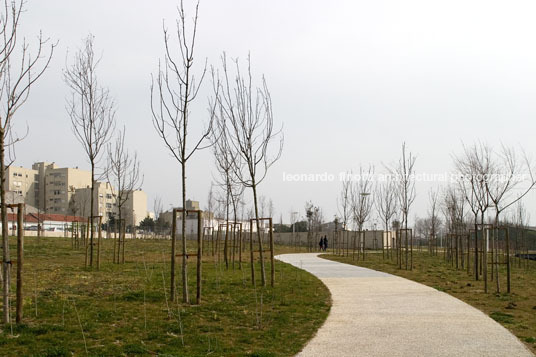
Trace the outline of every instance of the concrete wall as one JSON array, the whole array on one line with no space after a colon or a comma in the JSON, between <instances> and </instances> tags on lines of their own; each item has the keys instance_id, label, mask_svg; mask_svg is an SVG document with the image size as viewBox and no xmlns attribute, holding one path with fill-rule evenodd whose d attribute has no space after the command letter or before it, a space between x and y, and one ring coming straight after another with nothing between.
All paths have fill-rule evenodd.
<instances>
[{"instance_id":1,"label":"concrete wall","mask_svg":"<svg viewBox=\"0 0 536 357\"><path fill-rule=\"evenodd\" d=\"M382 241L385 247L393 245L393 240L388 238L387 234L382 231L365 231L365 249L382 249ZM300 232L298 233L274 233L274 241L276 244L291 245L295 244L303 246L307 246L307 232ZM334 232L320 232L316 233L313 233L312 245L316 249L319 245L320 238L327 235L328 241L328 248L332 248L334 243L336 243L335 234ZM340 244L349 244L350 249L353 245L353 241L354 237L357 237L357 232L352 232L348 231L346 232L338 232Z\"/></svg>"}]
</instances>

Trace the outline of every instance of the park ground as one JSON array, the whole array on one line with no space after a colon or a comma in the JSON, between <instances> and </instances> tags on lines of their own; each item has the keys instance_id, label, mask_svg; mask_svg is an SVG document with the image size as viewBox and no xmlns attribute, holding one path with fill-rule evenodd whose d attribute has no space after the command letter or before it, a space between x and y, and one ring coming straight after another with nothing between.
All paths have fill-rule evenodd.
<instances>
[{"instance_id":1,"label":"park ground","mask_svg":"<svg viewBox=\"0 0 536 357\"><path fill-rule=\"evenodd\" d=\"M260 279L253 289L250 278L250 265L244 262L241 271L236 263L228 268L214 256L203 256L203 302L199 306L185 304L169 301L169 264L170 240L127 240L125 265L112 263L112 240L104 240L100 270L84 268L84 251L73 249L69 238L26 238L24 269L24 318L22 324L4 325L0 334L0 356L36 355L43 356L99 355L225 355L273 356L292 355L300 351L326 319L331 303L329 291L318 279L305 271L277 261L275 287L260 287ZM191 297L195 302L195 258L189 257L189 280ZM295 252L296 248L276 247L276 253ZM11 254L16 255L16 241L11 237ZM13 272L12 299L14 305L15 281ZM266 267L268 282L270 271L268 261ZM180 274L180 263L176 270Z\"/></svg>"},{"instance_id":2,"label":"park ground","mask_svg":"<svg viewBox=\"0 0 536 357\"><path fill-rule=\"evenodd\" d=\"M326 253L322 257L344 263L356 265L388 273L409 279L426 285L449 294L467 303L480 310L509 330L523 342L532 352L536 354L536 262L521 260L514 258L512 262L512 269L511 294L506 293L506 275L503 268L499 269L501 292L496 294L496 286L494 282L488 282L489 293L484 293L484 284L483 280L475 281L473 274L468 274L466 269L457 269L452 262L445 261L443 253L439 251L439 255L431 255L427 252L415 250L413 259L414 265L413 270L399 269L396 263L396 257L393 259L385 258L381 251L367 252L365 258L354 256L350 251L349 256L340 256Z\"/></svg>"}]
</instances>

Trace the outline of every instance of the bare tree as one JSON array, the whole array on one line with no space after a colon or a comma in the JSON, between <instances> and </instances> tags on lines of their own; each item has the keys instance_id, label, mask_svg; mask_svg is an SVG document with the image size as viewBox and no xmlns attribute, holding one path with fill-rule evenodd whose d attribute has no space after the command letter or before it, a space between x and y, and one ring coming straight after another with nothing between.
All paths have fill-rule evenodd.
<instances>
[{"instance_id":1,"label":"bare tree","mask_svg":"<svg viewBox=\"0 0 536 357\"><path fill-rule=\"evenodd\" d=\"M308 251L312 251L313 249L313 238L314 226L313 221L314 217L315 207L311 201L307 201L304 208L305 208L305 215L307 219L307 247Z\"/></svg>"},{"instance_id":2,"label":"bare tree","mask_svg":"<svg viewBox=\"0 0 536 357\"><path fill-rule=\"evenodd\" d=\"M429 208L428 212L429 224L428 237L429 249L429 253L437 255L437 236L439 232L441 221L438 215L438 202L439 192L431 189L429 193Z\"/></svg>"},{"instance_id":3,"label":"bare tree","mask_svg":"<svg viewBox=\"0 0 536 357\"><path fill-rule=\"evenodd\" d=\"M505 210L519 201L536 185L536 178L533 173L532 165L526 154L524 154L522 160L519 159L514 149L502 145L501 150L491 172L490 179L486 181L486 189L492 204L495 210L495 220L494 218L495 233L494 238L498 246L499 236L498 231L500 214ZM509 238L507 234L506 239L506 248L507 252L506 256L507 274L507 292L511 293L510 275ZM496 291L500 293L500 286L498 274L498 265L497 248L495 248L495 269ZM524 187L519 187L523 182L528 182ZM523 175L529 176L527 181Z\"/></svg>"},{"instance_id":4,"label":"bare tree","mask_svg":"<svg viewBox=\"0 0 536 357\"><path fill-rule=\"evenodd\" d=\"M130 199L134 191L138 190L142 187L143 177L140 172L139 161L137 157L137 153L131 154L125 146L125 135L126 127L119 132L114 144L108 144L108 151L107 178L113 190L116 187L116 191L114 194L117 211L118 220L122 228L124 205ZM125 232L121 228L116 252L117 256L113 258L116 263L125 263Z\"/></svg>"},{"instance_id":5,"label":"bare tree","mask_svg":"<svg viewBox=\"0 0 536 357\"><path fill-rule=\"evenodd\" d=\"M281 130L275 130L273 124L273 113L271 96L266 81L263 76L261 88L253 88L253 81L251 69L251 62L248 55L248 66L246 76L242 75L238 60L235 61L236 67L236 74L232 79L228 68L225 53L222 57L223 77L220 93L214 100L224 114L229 125L230 140L236 153L241 159L240 166L234 165L235 175L245 187L251 188L253 195L255 216L257 227L257 237L259 244L262 286L266 285L263 250L260 232L259 215L259 208L257 192L258 185L265 179L269 169L280 157L283 146L283 136ZM272 276L271 281L273 285L275 275L273 257L271 257ZM271 153L272 143L279 139L279 144L275 152ZM254 271L252 267L252 279L254 283Z\"/></svg>"},{"instance_id":6,"label":"bare tree","mask_svg":"<svg viewBox=\"0 0 536 357\"><path fill-rule=\"evenodd\" d=\"M313 252L314 248L315 242L319 242L319 235L323 221L323 215L322 211L320 207L314 205L312 201L307 201L305 205L305 209L308 225L308 250Z\"/></svg>"},{"instance_id":7,"label":"bare tree","mask_svg":"<svg viewBox=\"0 0 536 357\"><path fill-rule=\"evenodd\" d=\"M454 160L457 171L460 176L458 182L458 186L474 217L474 230L475 234L474 249L474 264L475 280L479 280L479 247L478 240L479 214L480 216L480 224L482 235L482 239L484 239L484 223L485 213L490 206L489 195L486 188L486 183L493 165L492 160L492 150L487 144L479 143L469 147L464 145L464 151L462 156L455 156ZM482 258L485 292L488 292L487 279L487 244L484 244ZM469 243L467 246L469 251ZM467 265L469 268L469 260Z\"/></svg>"},{"instance_id":8,"label":"bare tree","mask_svg":"<svg viewBox=\"0 0 536 357\"><path fill-rule=\"evenodd\" d=\"M337 242L340 250L344 254L345 237L346 239L346 247L348 247L348 224L351 217L352 212L351 207L351 187L352 187L350 178L352 174L348 171L342 181L342 186L339 199L338 200L338 208L341 220L342 226L341 238L342 242Z\"/></svg>"},{"instance_id":9,"label":"bare tree","mask_svg":"<svg viewBox=\"0 0 536 357\"><path fill-rule=\"evenodd\" d=\"M43 74L48 67L53 54L55 44L51 44L47 54L46 48L49 40L39 34L34 55L30 54L30 47L23 38L22 43L19 47L18 34L21 16L24 11L24 0L4 0L0 15L0 101L1 105L0 116L0 188L3 254L2 259L3 305L3 323L10 323L9 307L10 261L8 234L8 226L6 200L6 171L14 160L14 145L25 137L19 137L13 130L15 113L25 103L29 96L30 89Z\"/></svg>"},{"instance_id":10,"label":"bare tree","mask_svg":"<svg viewBox=\"0 0 536 357\"><path fill-rule=\"evenodd\" d=\"M243 185L240 185L235 182L231 189L231 203L233 210L233 222L236 223L238 222L239 212L239 206L243 201L243 196L245 188ZM233 269L234 267L234 257L236 245L237 232L233 229ZM240 235L239 247L240 251L239 252L239 269L242 269L242 258L241 254L242 244L241 236Z\"/></svg>"},{"instance_id":11,"label":"bare tree","mask_svg":"<svg viewBox=\"0 0 536 357\"><path fill-rule=\"evenodd\" d=\"M391 219L396 215L397 209L397 197L396 184L393 180L389 179L385 181L377 184L375 191L376 195L375 199L376 209L377 213L381 220L384 225L384 229L387 235L387 239L391 238L388 235ZM390 242L388 242L386 247L390 247ZM388 253L389 255L389 248Z\"/></svg>"},{"instance_id":12,"label":"bare tree","mask_svg":"<svg viewBox=\"0 0 536 357\"><path fill-rule=\"evenodd\" d=\"M446 259L453 265L456 263L456 268L458 268L460 254L460 245L461 247L460 235L465 231L465 201L457 187L450 186L445 190L443 210L445 217L445 223L447 226L449 235L447 241L447 248L444 250Z\"/></svg>"},{"instance_id":13,"label":"bare tree","mask_svg":"<svg viewBox=\"0 0 536 357\"><path fill-rule=\"evenodd\" d=\"M189 303L186 249L186 214L184 210L186 206L186 164L196 151L206 147L202 146L211 133L213 120L212 114L207 127L193 143L189 146L189 133L191 114L191 104L195 101L206 72L206 60L197 79L194 74L194 57L197 31L199 3L197 3L190 33L187 32L186 16L182 0L178 9L178 16L176 32L176 41L178 48L174 53L168 29L163 24L165 54L164 63L159 69L158 74L151 84L151 107L153 123L158 134L171 154L180 165L181 170L182 202L183 207L181 232L182 242L182 292L183 302ZM171 286L170 299L175 299L175 240L172 240L171 257Z\"/></svg>"},{"instance_id":14,"label":"bare tree","mask_svg":"<svg viewBox=\"0 0 536 357\"><path fill-rule=\"evenodd\" d=\"M530 216L526 210L525 206L523 205L522 201L518 201L514 217L514 220L516 223L517 232L516 237L516 247L519 254L519 266L521 269L521 260L523 260L525 268L529 267L528 266L528 260L527 258L528 254L527 235L526 233L527 225L530 220ZM524 255L525 259L520 258ZM521 237L519 237L519 231L520 233Z\"/></svg>"},{"instance_id":15,"label":"bare tree","mask_svg":"<svg viewBox=\"0 0 536 357\"><path fill-rule=\"evenodd\" d=\"M398 199L401 212L402 223L405 230L405 259L406 257L405 266L406 270L408 270L408 219L411 206L414 201L416 196L414 175L415 171L414 167L416 159L414 155L410 152L407 152L406 144L405 141L402 145L402 156L399 161L398 166L396 169L396 174L398 181ZM412 271L413 265L412 253L413 247L413 241L411 238L411 246L410 250L411 256L411 263L409 267Z\"/></svg>"},{"instance_id":16,"label":"bare tree","mask_svg":"<svg viewBox=\"0 0 536 357\"><path fill-rule=\"evenodd\" d=\"M72 65L64 70L64 80L71 90L72 94L67 101L67 110L71 120L73 132L85 151L91 166L91 187L90 214L92 222L95 215L95 202L94 194L96 179L96 168L115 128L115 104L107 89L100 84L96 72L100 59L96 58L93 45L94 35L90 35L85 40L84 47L75 54ZM90 266L93 266L94 236L94 231L90 229Z\"/></svg>"},{"instance_id":17,"label":"bare tree","mask_svg":"<svg viewBox=\"0 0 536 357\"><path fill-rule=\"evenodd\" d=\"M157 230L159 232L154 234L161 234L162 232L162 222L161 215L163 212L163 205L162 200L160 196L156 196L153 201L153 208L155 216L155 228L158 227L155 231Z\"/></svg>"},{"instance_id":18,"label":"bare tree","mask_svg":"<svg viewBox=\"0 0 536 357\"><path fill-rule=\"evenodd\" d=\"M351 193L351 205L353 218L355 222L358 233L358 249L362 249L363 257L365 252L365 238L364 233L362 233L364 226L372 211L373 203L374 202L372 193L373 183L374 168L370 165L366 172L360 166L359 175L359 179L354 182ZM353 246L354 253L356 249L356 243L354 239Z\"/></svg>"},{"instance_id":19,"label":"bare tree","mask_svg":"<svg viewBox=\"0 0 536 357\"><path fill-rule=\"evenodd\" d=\"M233 145L230 143L228 129L226 126L226 118L222 106L218 106L217 111L214 112L215 124L211 139L213 143L213 151L216 163L216 168L220 176L220 180L216 179L217 184L225 191L225 219L228 224L230 213L231 204L234 211L235 222L237 212L236 199L243 191L243 187L236 176L235 166L241 167L240 163L236 162L241 158L235 154ZM229 256L228 252L229 238L229 229L226 229L224 241L224 260L227 270L229 267ZM218 92L218 83L213 76L213 83L215 83L215 96Z\"/></svg>"}]
</instances>

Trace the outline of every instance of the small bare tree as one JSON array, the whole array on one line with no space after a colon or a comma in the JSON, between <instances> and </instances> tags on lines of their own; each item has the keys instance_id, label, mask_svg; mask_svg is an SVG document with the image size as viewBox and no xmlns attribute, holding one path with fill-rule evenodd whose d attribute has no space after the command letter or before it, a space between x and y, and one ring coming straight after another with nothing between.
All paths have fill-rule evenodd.
<instances>
[{"instance_id":1,"label":"small bare tree","mask_svg":"<svg viewBox=\"0 0 536 357\"><path fill-rule=\"evenodd\" d=\"M441 221L438 215L438 202L439 192L431 189L429 193L429 208L428 212L429 224L428 237L429 249L429 253L432 254L437 255L437 236L439 232Z\"/></svg>"},{"instance_id":2,"label":"small bare tree","mask_svg":"<svg viewBox=\"0 0 536 357\"><path fill-rule=\"evenodd\" d=\"M401 212L402 223L405 230L405 267L407 271L409 259L408 254L408 221L410 209L416 196L414 172L415 174L415 164L416 158L411 152L407 152L406 144L405 141L402 145L402 154L397 167L395 170L398 182L398 199ZM409 253L411 253L411 262L409 266L411 271L413 267L412 249L413 247L413 239L410 240L411 247Z\"/></svg>"},{"instance_id":3,"label":"small bare tree","mask_svg":"<svg viewBox=\"0 0 536 357\"><path fill-rule=\"evenodd\" d=\"M218 110L214 112L215 124L211 139L213 143L213 151L216 163L216 168L220 176L220 180L216 179L217 184L225 191L225 221L229 222L231 203L233 208L236 222L236 208L235 201L236 195L243 191L243 187L237 178L235 173L234 166L242 167L236 161L241 159L236 154L232 145L229 140L229 136L228 129L226 125L226 118L222 106L218 106ZM224 260L227 270L229 267L229 256L228 252L229 240L229 227L227 227L224 240ZM213 81L215 84L215 96L219 92L217 81Z\"/></svg>"},{"instance_id":4,"label":"small bare tree","mask_svg":"<svg viewBox=\"0 0 536 357\"><path fill-rule=\"evenodd\" d=\"M445 257L448 260L453 264L456 262L456 268L458 268L460 245L459 235L465 230L465 199L456 186L450 186L445 190L443 206L443 211L445 218L445 223L448 233L450 233L450 237L447 241L448 248L444 249Z\"/></svg>"},{"instance_id":5,"label":"small bare tree","mask_svg":"<svg viewBox=\"0 0 536 357\"><path fill-rule=\"evenodd\" d=\"M522 160L519 159L514 149L502 145L495 164L491 172L490 179L486 181L486 188L491 202L495 210L495 218L494 220L495 232L494 238L498 247L499 236L498 232L499 224L499 218L501 213L519 201L530 192L536 184L536 178L533 173L532 163L524 152ZM498 274L498 265L497 248L495 248L495 270L496 292L500 293L500 286ZM507 292L511 293L510 274L510 259L509 254L506 255L507 275ZM507 234L505 238L507 252L509 249L509 238ZM525 182L525 187L518 187ZM527 179L524 175L529 177Z\"/></svg>"},{"instance_id":6,"label":"small bare tree","mask_svg":"<svg viewBox=\"0 0 536 357\"><path fill-rule=\"evenodd\" d=\"M386 231L387 237L385 238L389 239L389 233L388 235L391 219L396 215L397 209L397 197L396 184L393 180L389 179L385 181L377 184L375 191L376 195L375 199L376 209L377 213L381 220L384 225L384 230ZM390 242L388 242L386 247L390 247ZM388 253L389 255L389 248Z\"/></svg>"},{"instance_id":7,"label":"small bare tree","mask_svg":"<svg viewBox=\"0 0 536 357\"><path fill-rule=\"evenodd\" d=\"M85 40L84 47L75 54L72 65L64 70L64 79L71 91L71 96L67 101L67 110L71 120L72 128L76 138L81 144L91 165L91 177L90 214L92 221L95 214L95 198L96 168L115 128L115 104L107 89L100 84L96 72L100 59L96 58L93 45L95 36L90 35ZM94 236L94 230L90 229L90 266L93 266Z\"/></svg>"},{"instance_id":8,"label":"small bare tree","mask_svg":"<svg viewBox=\"0 0 536 357\"><path fill-rule=\"evenodd\" d=\"M155 231L158 231L158 233L154 233L158 235L162 234L162 220L161 215L163 212L163 205L162 200L160 196L156 196L153 201L153 208L155 216Z\"/></svg>"},{"instance_id":9,"label":"small bare tree","mask_svg":"<svg viewBox=\"0 0 536 357\"><path fill-rule=\"evenodd\" d=\"M464 153L460 156L454 156L454 161L458 176L458 186L474 217L474 230L475 234L474 249L474 262L475 280L479 280L479 266L478 229L480 221L482 236L484 240L484 225L485 213L490 206L489 196L486 187L486 183L493 165L492 160L492 150L487 144L479 143L468 147L463 145ZM487 293L487 246L485 243L482 255L482 260L485 290ZM469 253L467 267L469 268ZM469 241L467 245L469 251Z\"/></svg>"},{"instance_id":10,"label":"small bare tree","mask_svg":"<svg viewBox=\"0 0 536 357\"><path fill-rule=\"evenodd\" d=\"M126 127L119 132L114 144L109 144L108 147L107 179L113 189L116 188L116 192L114 194L118 220L121 228L124 217L124 204L132 197L133 191L140 190L143 182L143 177L140 172L139 161L137 157L137 153L131 154L125 146L125 135ZM125 234L124 229L120 228L119 238L114 262L119 263L125 263Z\"/></svg>"},{"instance_id":11,"label":"small bare tree","mask_svg":"<svg viewBox=\"0 0 536 357\"><path fill-rule=\"evenodd\" d=\"M29 46L24 39L19 47L18 34L21 16L24 11L24 0L4 0L0 10L0 101L1 105L0 116L0 190L3 252L2 259L3 307L3 323L10 323L9 307L10 261L8 234L8 225L6 201L6 171L14 160L14 145L24 138L16 135L13 130L14 122L14 116L17 111L28 99L31 88L47 69L53 54L55 44L51 44L48 53L45 54L48 40L39 34L34 55L31 54Z\"/></svg>"},{"instance_id":12,"label":"small bare tree","mask_svg":"<svg viewBox=\"0 0 536 357\"><path fill-rule=\"evenodd\" d=\"M353 217L359 235L358 237L358 249L362 249L363 257L365 252L365 237L362 231L366 222L369 218L372 211L374 201L372 192L373 186L373 182L374 168L370 165L366 172L360 166L359 175L359 179L354 182L351 194L351 205ZM354 239L353 246L354 253L356 249L356 243Z\"/></svg>"},{"instance_id":13,"label":"small bare tree","mask_svg":"<svg viewBox=\"0 0 536 357\"><path fill-rule=\"evenodd\" d=\"M283 146L283 136L281 130L275 130L273 124L273 114L271 97L265 78L262 79L262 87L253 89L253 79L251 69L251 62L248 55L248 66L246 76L241 75L239 61L235 60L236 68L235 78L231 78L225 54L222 55L223 78L220 90L214 101L224 114L229 125L230 141L237 155L241 158L240 165L233 166L236 176L245 187L251 188L254 202L254 207L257 229L257 237L259 244L262 286L266 286L263 251L259 220L259 208L257 190L258 186L265 178L269 169L280 157ZM274 153L270 152L272 144L279 139L279 144ZM272 257L272 286L274 282L275 271ZM254 270L252 266L252 279L254 284Z\"/></svg>"},{"instance_id":14,"label":"small bare tree","mask_svg":"<svg viewBox=\"0 0 536 357\"><path fill-rule=\"evenodd\" d=\"M189 136L191 113L191 105L196 99L207 68L205 60L198 79L194 75L194 57L197 31L199 2L196 6L191 31L187 34L186 14L181 0L178 10L178 16L176 32L177 53L173 52L171 39L167 27L163 26L165 54L164 63L159 69L158 74L151 84L151 107L153 123L158 134L171 154L180 165L181 171L182 203L183 208L181 229L182 245L182 302L189 303L187 268L186 235L186 164L195 152L209 146L202 146L211 133L213 120L213 115L210 116L210 120L207 127L193 143L189 146ZM175 260L176 242L172 239L171 258L171 284L170 299L175 300Z\"/></svg>"},{"instance_id":15,"label":"small bare tree","mask_svg":"<svg viewBox=\"0 0 536 357\"><path fill-rule=\"evenodd\" d=\"M348 171L342 181L342 186L339 199L338 200L338 208L340 216L342 226L341 239L342 242L337 242L340 253L344 254L345 237L346 239L346 246L348 246L348 224L352 214L351 209L351 187L352 187L350 178L352 174Z\"/></svg>"}]
</instances>

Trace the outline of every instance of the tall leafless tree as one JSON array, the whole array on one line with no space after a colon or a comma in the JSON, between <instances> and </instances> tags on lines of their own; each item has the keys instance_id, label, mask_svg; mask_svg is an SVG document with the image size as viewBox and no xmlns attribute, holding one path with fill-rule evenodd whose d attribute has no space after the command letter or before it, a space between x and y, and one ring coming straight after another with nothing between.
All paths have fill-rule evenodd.
<instances>
[{"instance_id":1,"label":"tall leafless tree","mask_svg":"<svg viewBox=\"0 0 536 357\"><path fill-rule=\"evenodd\" d=\"M114 197L117 210L117 216L121 228L124 215L124 205L132 196L134 191L141 189L143 181L143 176L140 172L140 168L137 153L131 154L125 146L125 134L126 128L119 132L113 145L111 144L108 145L108 151L107 178L113 190L115 189ZM119 238L116 252L115 263L125 263L125 232L120 228Z\"/></svg>"},{"instance_id":2,"label":"tall leafless tree","mask_svg":"<svg viewBox=\"0 0 536 357\"><path fill-rule=\"evenodd\" d=\"M474 247L474 266L475 280L479 280L479 254L478 233L479 221L483 240L485 232L484 225L485 213L490 206L489 195L486 188L486 184L492 169L493 164L491 147L483 143L478 143L471 146L463 146L464 151L462 155L454 157L455 166L459 176L458 181L458 186L474 217L474 230L475 234ZM485 291L487 292L488 288L487 269L487 244L484 244L482 256L482 261Z\"/></svg>"},{"instance_id":3,"label":"tall leafless tree","mask_svg":"<svg viewBox=\"0 0 536 357\"><path fill-rule=\"evenodd\" d=\"M261 285L266 286L263 249L259 221L259 210L257 190L258 185L262 183L266 176L270 167L280 158L283 146L283 138L282 131L274 128L272 102L271 96L265 78L262 77L262 87L254 88L250 57L248 56L246 75L241 74L239 60L235 60L236 72L233 76L228 68L226 56L224 53L222 57L223 76L219 92L214 101L220 107L226 118L229 129L229 138L234 150L241 159L240 164L234 166L235 175L245 187L251 188L254 202L254 207L257 229L257 237L259 245L261 270ZM272 274L271 281L273 285L275 275L274 266L272 261ZM273 142L279 140L277 148L272 150ZM254 284L254 271L252 267L252 279Z\"/></svg>"},{"instance_id":4,"label":"tall leafless tree","mask_svg":"<svg viewBox=\"0 0 536 357\"><path fill-rule=\"evenodd\" d=\"M445 218L445 222L450 237L447 241L448 247L444 250L445 256L452 264L456 263L456 268L458 268L460 247L460 236L464 229L465 225L465 201L457 186L448 186L445 191L443 209Z\"/></svg>"},{"instance_id":5,"label":"tall leafless tree","mask_svg":"<svg viewBox=\"0 0 536 357\"><path fill-rule=\"evenodd\" d=\"M415 182L415 164L416 158L411 152L407 152L406 144L405 141L402 145L402 155L395 170L396 174L396 178L398 181L398 195L399 207L401 211L402 224L405 230L405 259L406 257L405 266L408 271L408 221L410 209L416 197ZM411 257L411 261L409 268L413 269L412 252L412 247L413 243L411 238L411 251L410 249Z\"/></svg>"},{"instance_id":6,"label":"tall leafless tree","mask_svg":"<svg viewBox=\"0 0 536 357\"><path fill-rule=\"evenodd\" d=\"M351 193L351 202L352 214L358 233L358 240L357 245L358 251L362 249L363 257L365 250L365 236L362 231L366 222L369 218L373 207L374 198L372 190L373 188L373 182L374 168L370 165L366 172L362 167L360 167L358 179L354 181ZM354 238L353 247L354 253L356 249L356 243Z\"/></svg>"},{"instance_id":7,"label":"tall leafless tree","mask_svg":"<svg viewBox=\"0 0 536 357\"><path fill-rule=\"evenodd\" d=\"M162 220L161 215L163 212L163 205L162 200L160 196L156 196L153 201L153 208L155 216L155 231L159 232L158 233L154 233L158 235L162 233Z\"/></svg>"},{"instance_id":8,"label":"tall leafless tree","mask_svg":"<svg viewBox=\"0 0 536 357\"><path fill-rule=\"evenodd\" d=\"M241 158L234 153L234 147L230 142L226 118L223 110L223 106L219 105L214 112L215 123L213 132L211 137L213 144L213 151L216 164L216 168L220 176L216 181L225 193L225 219L227 223L229 222L231 205L234 211L235 222L236 220L236 207L235 203L236 196L243 192L243 187L236 176L235 166L241 167L240 163L235 162ZM224 245L224 260L227 270L229 267L229 236L230 232L228 226L225 232ZM213 74L213 83L215 83L215 95L217 95L219 89L217 80Z\"/></svg>"},{"instance_id":9,"label":"tall leafless tree","mask_svg":"<svg viewBox=\"0 0 536 357\"><path fill-rule=\"evenodd\" d=\"M437 254L437 236L439 232L441 221L438 215L438 202L439 192L431 189L429 193L429 208L428 212L429 224L428 238L429 242L429 254Z\"/></svg>"},{"instance_id":10,"label":"tall leafless tree","mask_svg":"<svg viewBox=\"0 0 536 357\"><path fill-rule=\"evenodd\" d=\"M381 220L384 225L384 229L387 235L387 239L391 238L387 232L391 231L390 230L390 223L393 218L396 214L397 210L397 197L396 182L391 179L387 179L386 181L380 182L376 185L375 192L375 201L376 209L378 216ZM387 247L391 246L391 242L387 242ZM388 253L389 255L389 248Z\"/></svg>"},{"instance_id":11,"label":"tall leafless tree","mask_svg":"<svg viewBox=\"0 0 536 357\"><path fill-rule=\"evenodd\" d=\"M25 137L19 137L14 131L14 118L16 112L28 99L31 88L47 69L54 51L55 44L51 44L47 51L49 40L39 34L33 56L30 52L30 48L25 39L20 43L18 34L21 17L24 11L24 0L4 0L0 10L0 139L0 189L3 257L2 255L3 323L10 323L9 307L10 261L8 234L8 226L6 200L6 171L14 160L14 145Z\"/></svg>"},{"instance_id":12,"label":"tall leafless tree","mask_svg":"<svg viewBox=\"0 0 536 357\"><path fill-rule=\"evenodd\" d=\"M209 146L202 146L212 131L213 115L210 115L210 119L205 129L190 145L190 134L191 104L195 101L207 69L206 60L203 64L198 79L194 74L194 59L198 20L199 3L196 4L192 25L188 30L183 1L179 4L175 38L178 49L172 48L173 44L168 30L163 24L164 44L165 49L164 60L151 84L151 107L153 123L158 134L171 154L180 165L181 172L182 204L183 209L181 230L182 244L182 294L183 302L189 303L187 268L186 235L186 175L187 161L193 156L195 152ZM171 258L171 287L170 298L175 300L175 250L176 242L172 239Z\"/></svg>"},{"instance_id":13,"label":"tall leafless tree","mask_svg":"<svg viewBox=\"0 0 536 357\"><path fill-rule=\"evenodd\" d=\"M490 175L490 179L486 181L486 189L489 195L490 200L495 210L495 220L494 218L495 234L494 236L497 246L499 237L498 231L499 225L499 218L501 213L519 201L529 193L536 184L536 179L532 165L527 155L524 152L521 161L514 148L509 147L502 145ZM500 284L499 282L497 248L495 248L495 272L496 292L500 293ZM510 259L509 254L506 255L507 275L507 293L511 292ZM509 249L509 238L507 234L505 238L507 252ZM522 176L524 175L528 176L528 178Z\"/></svg>"},{"instance_id":14,"label":"tall leafless tree","mask_svg":"<svg viewBox=\"0 0 536 357\"><path fill-rule=\"evenodd\" d=\"M344 247L346 244L346 252L348 252L348 225L352 215L351 203L352 183L351 179L352 173L348 171L342 181L342 186L339 199L338 200L338 208L341 220L342 227L341 238L341 242L337 242L339 247L340 253L344 254ZM344 242L346 237L346 243Z\"/></svg>"},{"instance_id":15,"label":"tall leafless tree","mask_svg":"<svg viewBox=\"0 0 536 357\"><path fill-rule=\"evenodd\" d=\"M67 99L67 110L71 120L73 132L85 151L91 167L91 184L90 215L92 221L95 211L95 198L96 168L99 163L107 144L112 137L115 126L115 105L108 89L100 84L97 75L97 69L100 59L96 58L94 50L94 35L88 35L82 48L74 55L73 63L64 70L64 79L71 91L71 97ZM93 266L94 236L94 230L90 230L90 266Z\"/></svg>"},{"instance_id":16,"label":"tall leafless tree","mask_svg":"<svg viewBox=\"0 0 536 357\"><path fill-rule=\"evenodd\" d=\"M527 235L526 233L527 225L530 220L530 216L527 211L522 201L518 201L514 216L514 221L516 225L517 230L516 239L517 252L521 254L519 258L519 266L521 269L521 261L524 260L524 268L528 267L528 259L522 259L521 256L525 254L528 255Z\"/></svg>"}]
</instances>

